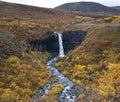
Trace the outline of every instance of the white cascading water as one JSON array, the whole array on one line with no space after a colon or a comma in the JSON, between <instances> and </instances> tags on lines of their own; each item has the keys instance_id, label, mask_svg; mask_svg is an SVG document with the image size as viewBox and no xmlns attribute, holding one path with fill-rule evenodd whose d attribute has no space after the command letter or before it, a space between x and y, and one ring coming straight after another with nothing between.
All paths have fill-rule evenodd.
<instances>
[{"instance_id":1,"label":"white cascading water","mask_svg":"<svg viewBox=\"0 0 120 102\"><path fill-rule=\"evenodd\" d=\"M63 43L62 38L62 34L61 33L57 33L58 35L59 48L59 57L64 57L65 56L64 53Z\"/></svg>"}]
</instances>

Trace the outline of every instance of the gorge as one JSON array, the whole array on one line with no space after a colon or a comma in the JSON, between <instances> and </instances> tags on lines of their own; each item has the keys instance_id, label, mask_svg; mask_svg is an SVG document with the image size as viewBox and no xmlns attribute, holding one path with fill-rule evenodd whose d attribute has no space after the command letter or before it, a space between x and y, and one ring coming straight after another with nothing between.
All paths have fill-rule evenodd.
<instances>
[{"instance_id":1,"label":"gorge","mask_svg":"<svg viewBox=\"0 0 120 102\"><path fill-rule=\"evenodd\" d=\"M64 76L55 66L56 65L54 65L56 61L60 58L65 56L64 53L63 43L62 40L63 40L62 37L62 33L56 33L58 36L59 50L59 54L58 56L53 58L48 61L47 61L46 65L51 72L52 73L52 77L57 77L57 80L55 82L51 83L49 83L45 84L43 88L39 90L37 94L33 96L33 99L38 100L43 96L44 96L48 93L49 89L55 86L56 85L60 84L64 86L64 88L60 94L59 93L58 100L60 102L77 102L77 97L80 95L78 94L85 93L85 90L71 81L70 81L68 77Z\"/></svg>"}]
</instances>

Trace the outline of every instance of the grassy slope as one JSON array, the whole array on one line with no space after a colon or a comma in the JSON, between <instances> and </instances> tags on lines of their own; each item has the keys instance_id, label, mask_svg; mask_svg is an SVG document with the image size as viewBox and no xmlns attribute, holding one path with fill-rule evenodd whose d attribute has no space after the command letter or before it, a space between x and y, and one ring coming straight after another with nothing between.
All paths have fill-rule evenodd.
<instances>
[{"instance_id":1,"label":"grassy slope","mask_svg":"<svg viewBox=\"0 0 120 102\"><path fill-rule=\"evenodd\" d=\"M20 56L21 54L20 55L21 52L21 48L20 50L21 47L19 43L19 41L15 40L15 36L12 34L11 34L8 32L2 29L0 29L0 52L1 56L0 54L1 57L5 57L5 55L15 55Z\"/></svg>"},{"instance_id":2,"label":"grassy slope","mask_svg":"<svg viewBox=\"0 0 120 102\"><path fill-rule=\"evenodd\" d=\"M116 16L104 18L101 19L101 18L96 21L99 23L116 23L120 24L120 15L118 16Z\"/></svg>"},{"instance_id":3,"label":"grassy slope","mask_svg":"<svg viewBox=\"0 0 120 102\"><path fill-rule=\"evenodd\" d=\"M23 5L13 4L2 2L0 2L0 22L0 27L5 29L11 32L16 35L19 39L26 40L31 40L43 38L47 37L46 32L50 31L48 30L60 31L62 29L66 29L66 27L75 22L82 22L89 21L90 19L90 17L89 17L85 19L82 17L80 13L65 12L57 10L52 9L42 8L30 6Z\"/></svg>"}]
</instances>

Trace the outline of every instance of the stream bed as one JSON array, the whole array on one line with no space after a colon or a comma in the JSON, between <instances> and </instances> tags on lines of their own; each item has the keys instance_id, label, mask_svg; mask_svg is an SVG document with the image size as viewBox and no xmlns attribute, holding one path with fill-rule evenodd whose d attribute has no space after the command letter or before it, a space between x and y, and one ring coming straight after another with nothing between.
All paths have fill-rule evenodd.
<instances>
[{"instance_id":1,"label":"stream bed","mask_svg":"<svg viewBox=\"0 0 120 102\"><path fill-rule=\"evenodd\" d=\"M55 68L54 64L57 60L59 57L55 57L48 61L47 62L46 64L48 68L51 72L52 73L52 77L57 77L57 81L56 81L53 83L51 83L45 84L43 88L39 90L37 94L32 97L32 98L36 100L37 98L38 100L43 96L45 96L50 88L58 84L62 84L64 87L63 91L61 92L58 98L58 102L77 102L77 98L79 95L80 94L84 92L84 89L83 89L79 86L74 83L67 78L69 77L65 77L57 68Z\"/></svg>"}]
</instances>

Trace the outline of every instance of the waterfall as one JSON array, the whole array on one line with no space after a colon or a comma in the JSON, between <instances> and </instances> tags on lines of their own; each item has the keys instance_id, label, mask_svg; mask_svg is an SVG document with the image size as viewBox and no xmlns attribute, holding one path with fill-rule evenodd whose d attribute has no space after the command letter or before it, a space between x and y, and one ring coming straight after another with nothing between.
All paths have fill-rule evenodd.
<instances>
[{"instance_id":1,"label":"waterfall","mask_svg":"<svg viewBox=\"0 0 120 102\"><path fill-rule=\"evenodd\" d=\"M57 33L58 35L59 48L59 57L64 57L64 51L62 38L62 34L61 33Z\"/></svg>"},{"instance_id":2,"label":"waterfall","mask_svg":"<svg viewBox=\"0 0 120 102\"><path fill-rule=\"evenodd\" d=\"M58 79L54 82L46 83L37 93L37 94L32 97L35 101L36 102L40 101L43 96L47 95L47 93L50 89L51 88L55 86L56 85L60 84L64 86L64 88L57 99L58 101L59 102L77 102L77 98L79 95L80 94L84 93L84 89L82 89L82 88L71 81L58 70L55 66L55 62L60 58L57 57L55 57L53 58L49 60L48 60L46 64L48 68L51 72L53 77L55 77ZM60 33L55 33L58 35L59 49L59 57L64 57L64 52L62 38L62 34ZM52 100L47 100L50 101Z\"/></svg>"}]
</instances>

